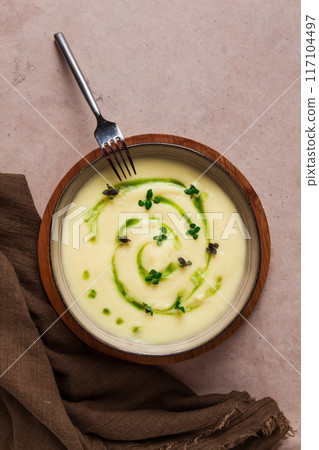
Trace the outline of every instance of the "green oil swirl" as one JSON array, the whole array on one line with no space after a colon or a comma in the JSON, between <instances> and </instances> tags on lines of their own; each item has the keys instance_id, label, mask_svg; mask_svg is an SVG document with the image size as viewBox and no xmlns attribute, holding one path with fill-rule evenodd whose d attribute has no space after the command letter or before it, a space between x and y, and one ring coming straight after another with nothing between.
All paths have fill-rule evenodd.
<instances>
[{"instance_id":1,"label":"green oil swirl","mask_svg":"<svg viewBox=\"0 0 319 450\"><path fill-rule=\"evenodd\" d=\"M119 183L115 184L114 186L119 192L121 194L143 186L163 185L168 185L184 189L186 186L181 182L173 178L139 178L141 179L132 180ZM90 232L95 236L89 241L92 243L96 241L95 237L98 231L97 228L97 222L100 215L106 206L112 202L107 196L103 196L87 213L84 218L84 220L89 228Z\"/></svg>"},{"instance_id":2,"label":"green oil swirl","mask_svg":"<svg viewBox=\"0 0 319 450\"><path fill-rule=\"evenodd\" d=\"M192 304L187 303L204 282L211 260L211 254L205 252L205 256L206 262L205 266L194 270L189 278L194 286L189 292L183 291L178 293L176 298L168 308L162 309L151 308L154 314L171 314L169 315L181 314L180 307L182 304L185 314L199 307L201 303L195 300ZM119 277L118 271L116 265L117 260L116 255L117 251L120 247L118 240L118 236L124 235L128 229L138 224L141 220L137 218L130 218L120 227L115 237L116 246L112 258L112 269L113 279L117 290L122 298L132 306L140 310L145 310L145 305L144 301L131 295L128 288ZM186 186L178 180L171 178L142 178L116 184L114 187L121 193L128 192L141 187L145 186L149 187L153 185L170 185L181 189L182 196ZM94 207L89 210L84 219L90 230L97 232L97 223L99 216L104 209L111 201L106 197L103 197ZM191 201L196 210L200 215L205 234L205 238L209 243L209 226L204 206L204 196L201 194L194 197ZM174 209L185 220L187 224L191 224L192 220L181 206L171 199L161 195L157 195L161 204L167 205ZM136 255L137 272L144 282L150 271L143 266L143 253L147 245L151 245L152 241L141 246ZM180 267L176 262L172 261L162 271L162 281L168 279ZM177 252L176 260L180 256L181 242L176 232L166 224L160 224L165 226L174 240L173 246ZM207 289L203 298L207 298L212 296L220 289L222 282L222 277L217 277L214 287ZM152 216L149 220L155 222L161 220Z\"/></svg>"},{"instance_id":3,"label":"green oil swirl","mask_svg":"<svg viewBox=\"0 0 319 450\"><path fill-rule=\"evenodd\" d=\"M146 246L150 245L152 243L145 243L140 249L137 254L136 262L137 264L138 272L142 280L145 281L145 279L149 274L149 270L147 270L144 266L142 262L142 258L143 252ZM162 282L166 279L178 268L178 264L173 262L170 262L162 272L161 282Z\"/></svg>"}]
</instances>

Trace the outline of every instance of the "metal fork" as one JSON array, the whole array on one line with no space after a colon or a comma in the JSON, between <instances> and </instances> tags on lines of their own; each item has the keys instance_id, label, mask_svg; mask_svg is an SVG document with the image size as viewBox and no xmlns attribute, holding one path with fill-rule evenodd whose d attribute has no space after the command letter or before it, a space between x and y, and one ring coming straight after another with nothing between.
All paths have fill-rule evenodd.
<instances>
[{"instance_id":1,"label":"metal fork","mask_svg":"<svg viewBox=\"0 0 319 450\"><path fill-rule=\"evenodd\" d=\"M67 61L80 88L97 120L97 127L94 133L95 138L117 177L122 181L117 169L111 158L112 154L124 177L127 178L124 170L117 156L118 152L130 177L131 173L125 160L122 149L124 151L128 159L135 174L136 172L131 156L122 134L117 124L106 120L102 116L91 91L75 58L62 32L57 32L54 36L56 42Z\"/></svg>"}]
</instances>

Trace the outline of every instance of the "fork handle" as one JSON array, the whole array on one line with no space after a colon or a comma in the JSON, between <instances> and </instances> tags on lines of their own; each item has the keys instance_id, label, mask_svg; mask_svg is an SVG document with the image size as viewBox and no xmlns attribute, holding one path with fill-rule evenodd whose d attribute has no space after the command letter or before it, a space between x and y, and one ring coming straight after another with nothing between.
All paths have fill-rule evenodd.
<instances>
[{"instance_id":1,"label":"fork handle","mask_svg":"<svg viewBox=\"0 0 319 450\"><path fill-rule=\"evenodd\" d=\"M89 87L77 62L64 36L62 32L57 32L59 33L54 34L54 38L57 44L67 61L80 88L92 111L98 120L101 119L101 114L97 104Z\"/></svg>"}]
</instances>

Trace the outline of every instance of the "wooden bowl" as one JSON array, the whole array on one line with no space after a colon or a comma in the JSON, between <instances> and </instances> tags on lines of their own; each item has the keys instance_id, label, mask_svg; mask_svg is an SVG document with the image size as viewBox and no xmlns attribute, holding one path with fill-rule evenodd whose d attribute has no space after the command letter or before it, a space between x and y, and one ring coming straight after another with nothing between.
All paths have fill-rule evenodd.
<instances>
[{"instance_id":1,"label":"wooden bowl","mask_svg":"<svg viewBox=\"0 0 319 450\"><path fill-rule=\"evenodd\" d=\"M77 176L81 175L88 166L87 162L94 163L106 164L99 149L94 150L74 165L58 184L49 201L44 214L39 232L38 251L39 267L42 281L47 294L55 310L72 332L88 345L99 351L118 358L144 364L163 364L181 361L197 356L218 345L233 334L251 313L260 295L267 277L270 259L270 238L267 220L260 200L250 183L233 164L210 147L189 139L171 135L151 134L130 137L125 139L133 154L147 145L151 145L155 149L161 146L172 151L188 151L190 156L198 159L205 160L208 167L212 161L217 161L213 168L225 181L224 188L229 189L228 195L237 197L242 204L243 213L251 223L252 239L250 243L252 256L246 279L250 280L239 309L234 317L214 336L205 341L193 339L189 345L180 344L164 347L145 346L145 351L134 349L134 345L125 346L116 344L116 340L107 342L89 332L66 306L60 293L54 272L51 259L51 237L52 217L62 197Z\"/></svg>"}]
</instances>

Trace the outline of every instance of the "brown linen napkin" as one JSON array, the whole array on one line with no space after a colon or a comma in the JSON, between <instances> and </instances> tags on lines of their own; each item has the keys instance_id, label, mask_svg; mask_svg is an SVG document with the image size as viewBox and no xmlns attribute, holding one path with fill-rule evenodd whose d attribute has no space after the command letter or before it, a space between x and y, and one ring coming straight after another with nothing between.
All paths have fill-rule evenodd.
<instances>
[{"instance_id":1,"label":"brown linen napkin","mask_svg":"<svg viewBox=\"0 0 319 450\"><path fill-rule=\"evenodd\" d=\"M69 331L61 320L50 326L58 318L42 287L37 264L37 241L40 218L35 208L24 175L0 175L0 200L1 216L0 245L0 343L0 375L0 449L115 449L221 449L274 449L291 430L288 421L271 398L256 401L245 392L232 392L226 395L216 394L198 396L180 382L157 368L125 362L98 353L86 346Z\"/></svg>"}]
</instances>

